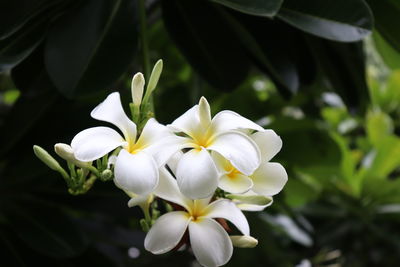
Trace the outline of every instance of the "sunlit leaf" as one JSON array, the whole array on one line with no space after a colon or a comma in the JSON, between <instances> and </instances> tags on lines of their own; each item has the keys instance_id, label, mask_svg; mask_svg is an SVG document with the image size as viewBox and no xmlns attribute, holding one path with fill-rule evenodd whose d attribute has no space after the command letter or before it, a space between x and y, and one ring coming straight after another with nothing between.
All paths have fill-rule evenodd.
<instances>
[{"instance_id":1,"label":"sunlit leaf","mask_svg":"<svg viewBox=\"0 0 400 267\"><path fill-rule=\"evenodd\" d=\"M270 17L275 15L278 11L284 0L271 0L267 1L263 0L213 0L213 1L233 9L244 13L257 16L261 16Z\"/></svg>"},{"instance_id":2,"label":"sunlit leaf","mask_svg":"<svg viewBox=\"0 0 400 267\"><path fill-rule=\"evenodd\" d=\"M323 1L315 0L285 0L279 13L278 17L295 27L312 34L332 40L347 42L357 41L363 39L366 35L370 34L373 26L373 16L367 4L362 0L327 0Z\"/></svg>"}]
</instances>

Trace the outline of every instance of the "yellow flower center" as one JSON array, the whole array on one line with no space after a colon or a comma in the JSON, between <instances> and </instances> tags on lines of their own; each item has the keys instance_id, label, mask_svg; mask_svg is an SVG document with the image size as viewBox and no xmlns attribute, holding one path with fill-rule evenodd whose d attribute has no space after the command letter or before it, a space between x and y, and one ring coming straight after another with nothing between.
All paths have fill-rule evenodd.
<instances>
[{"instance_id":1,"label":"yellow flower center","mask_svg":"<svg viewBox=\"0 0 400 267\"><path fill-rule=\"evenodd\" d=\"M145 139L142 135L135 144L135 142L127 139L128 143L127 150L130 154L135 154L146 148L148 145Z\"/></svg>"},{"instance_id":2,"label":"yellow flower center","mask_svg":"<svg viewBox=\"0 0 400 267\"><path fill-rule=\"evenodd\" d=\"M206 210L207 205L204 205L206 204L200 201L202 200L195 200L194 199L193 204L190 208L187 213L188 218L192 218L190 219L194 222L199 221L207 214L207 208Z\"/></svg>"},{"instance_id":3,"label":"yellow flower center","mask_svg":"<svg viewBox=\"0 0 400 267\"><path fill-rule=\"evenodd\" d=\"M214 137L211 131L209 129L203 132L198 132L194 133L191 137L193 141L194 145L194 148L198 150L201 150L201 148L206 148L210 146L213 142L214 141Z\"/></svg>"},{"instance_id":4,"label":"yellow flower center","mask_svg":"<svg viewBox=\"0 0 400 267\"><path fill-rule=\"evenodd\" d=\"M237 175L241 174L241 172L234 167L232 165L230 171L229 169L227 174L226 174L229 178L234 179L238 176Z\"/></svg>"}]
</instances>

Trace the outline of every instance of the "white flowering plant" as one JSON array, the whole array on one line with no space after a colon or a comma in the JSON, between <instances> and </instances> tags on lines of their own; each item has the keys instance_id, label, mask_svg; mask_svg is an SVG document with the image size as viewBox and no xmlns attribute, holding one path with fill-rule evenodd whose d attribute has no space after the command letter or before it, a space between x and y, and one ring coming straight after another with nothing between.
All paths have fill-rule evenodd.
<instances>
[{"instance_id":1,"label":"white flowering plant","mask_svg":"<svg viewBox=\"0 0 400 267\"><path fill-rule=\"evenodd\" d=\"M200 264L204 266L220 266L226 264L232 256L233 247L255 247L258 242L250 233L249 225L243 211L261 211L273 203L272 197L281 191L288 179L286 171L282 165L271 160L281 150L283 140L272 130L266 129L232 111L224 110L212 117L209 104L204 97L194 106L168 125L161 124L154 117L151 102L152 94L156 87L162 70L162 60L155 64L145 90L145 79L141 73L137 73L132 80L132 101L130 105L131 119L124 112L118 92L112 93L91 112L91 118L113 124L119 131L109 127L100 126L86 129L78 133L72 140L70 145L59 143L55 145L55 153L67 162L68 172L47 152L39 146L34 146L34 152L45 164L62 175L66 182L70 193L76 195L86 193L93 185L96 180L111 181L130 197L128 207L138 206L143 210L144 218L140 220L143 230L147 232L144 243L145 249L157 255L185 247L190 249Z\"/></svg>"}]
</instances>

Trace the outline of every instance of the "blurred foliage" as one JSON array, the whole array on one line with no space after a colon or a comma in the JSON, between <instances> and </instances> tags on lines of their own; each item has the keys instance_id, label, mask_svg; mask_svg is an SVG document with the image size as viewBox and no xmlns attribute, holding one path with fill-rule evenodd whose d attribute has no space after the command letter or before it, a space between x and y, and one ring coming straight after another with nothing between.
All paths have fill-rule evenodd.
<instances>
[{"instance_id":1,"label":"blurred foliage","mask_svg":"<svg viewBox=\"0 0 400 267\"><path fill-rule=\"evenodd\" d=\"M163 58L165 66L154 100L157 120L168 124L204 95L210 100L213 111L231 109L258 122L266 128L272 128L282 137L284 145L276 160L284 164L289 174L289 182L270 208L260 214L247 214L253 235L259 239L259 246L254 249L236 249L229 266L292 266L307 261L316 266L335 264L342 266L395 266L400 260L400 143L400 16L400 4L395 0L270 0L266 1L222 0L150 0L145 2L148 21L147 35L151 62ZM129 85L132 74L142 70L141 54L143 34L138 22L139 10L136 0L55 0L15 1L0 1L0 246L3 252L2 266L56 265L61 266L167 266L188 266L195 259L186 251L174 252L159 256L150 255L143 248L144 233L139 230L140 209L127 209L127 198L111 184L98 182L88 194L81 196L69 196L62 180L38 161L32 153L32 144L39 144L50 151L56 142L68 143L78 131L98 124L88 116L91 109L111 91L120 90L126 101L130 96Z\"/></svg>"}]
</instances>

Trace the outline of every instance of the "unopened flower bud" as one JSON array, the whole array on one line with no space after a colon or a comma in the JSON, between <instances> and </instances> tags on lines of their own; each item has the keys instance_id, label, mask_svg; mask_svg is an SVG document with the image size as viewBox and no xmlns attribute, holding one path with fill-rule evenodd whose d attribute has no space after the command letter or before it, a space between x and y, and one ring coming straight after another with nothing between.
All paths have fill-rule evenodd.
<instances>
[{"instance_id":1,"label":"unopened flower bud","mask_svg":"<svg viewBox=\"0 0 400 267\"><path fill-rule=\"evenodd\" d=\"M250 236L249 236L243 235L245 236L230 236L230 238L234 247L245 248L253 248L258 245L258 240Z\"/></svg>"},{"instance_id":2,"label":"unopened flower bud","mask_svg":"<svg viewBox=\"0 0 400 267\"><path fill-rule=\"evenodd\" d=\"M80 161L75 158L74 153L72 147L66 144L62 143L56 143L54 147L56 154L65 160L72 163L78 167L87 168L90 164L91 163L87 162Z\"/></svg>"},{"instance_id":3,"label":"unopened flower bud","mask_svg":"<svg viewBox=\"0 0 400 267\"><path fill-rule=\"evenodd\" d=\"M108 180L113 176L113 172L111 170L108 169L104 170L101 174L101 179L104 180Z\"/></svg>"},{"instance_id":4,"label":"unopened flower bud","mask_svg":"<svg viewBox=\"0 0 400 267\"><path fill-rule=\"evenodd\" d=\"M33 148L35 155L44 163L50 168L53 170L58 171L63 170L59 163L45 150L39 146L35 145L34 144Z\"/></svg>"},{"instance_id":5,"label":"unopened flower bud","mask_svg":"<svg viewBox=\"0 0 400 267\"><path fill-rule=\"evenodd\" d=\"M153 69L150 76L148 85L146 90L146 94L151 94L157 85L158 82L163 68L163 62L162 60L158 60L153 68Z\"/></svg>"},{"instance_id":6,"label":"unopened flower bud","mask_svg":"<svg viewBox=\"0 0 400 267\"><path fill-rule=\"evenodd\" d=\"M139 72L135 74L132 80L131 87L132 97L133 103L135 106L139 106L140 105L142 100L145 82L145 80L143 74Z\"/></svg>"}]
</instances>

